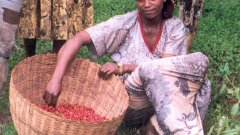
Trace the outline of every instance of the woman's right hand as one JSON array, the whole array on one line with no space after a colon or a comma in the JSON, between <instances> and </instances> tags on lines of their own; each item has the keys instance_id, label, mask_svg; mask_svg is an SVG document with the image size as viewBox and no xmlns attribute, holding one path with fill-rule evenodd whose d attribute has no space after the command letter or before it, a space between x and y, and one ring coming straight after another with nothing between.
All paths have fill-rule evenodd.
<instances>
[{"instance_id":1,"label":"woman's right hand","mask_svg":"<svg viewBox=\"0 0 240 135\"><path fill-rule=\"evenodd\" d=\"M46 104L50 105L51 106L56 106L57 101L58 99L59 94L60 96L61 85L61 81L57 80L59 79L53 78L52 78L47 85L46 90L43 96L43 98Z\"/></svg>"},{"instance_id":2,"label":"woman's right hand","mask_svg":"<svg viewBox=\"0 0 240 135\"><path fill-rule=\"evenodd\" d=\"M119 70L118 72L119 68L118 70L118 65L116 63L108 62L104 64L99 68L99 77L104 78L102 79L107 79L113 74L118 74Z\"/></svg>"},{"instance_id":3,"label":"woman's right hand","mask_svg":"<svg viewBox=\"0 0 240 135\"><path fill-rule=\"evenodd\" d=\"M71 61L74 56L82 46L83 44L88 45L92 45L92 41L90 35L85 31L81 31L66 41L66 42L61 48L58 54L57 63L57 64L51 79L47 85L46 90L43 96L45 103L52 106L56 106L57 100L60 93L62 81L62 79L67 68L67 67Z\"/></svg>"}]
</instances>

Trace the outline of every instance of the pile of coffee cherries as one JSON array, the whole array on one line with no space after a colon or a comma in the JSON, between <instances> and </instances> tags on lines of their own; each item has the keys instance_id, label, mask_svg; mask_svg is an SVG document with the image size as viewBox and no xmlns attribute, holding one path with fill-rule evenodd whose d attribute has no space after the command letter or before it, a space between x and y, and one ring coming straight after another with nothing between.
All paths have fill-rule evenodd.
<instances>
[{"instance_id":1,"label":"pile of coffee cherries","mask_svg":"<svg viewBox=\"0 0 240 135\"><path fill-rule=\"evenodd\" d=\"M90 123L98 122L102 122L108 120L104 117L102 117L94 113L96 112L93 109L78 105L61 105L54 107L46 105L36 105L43 109L49 112L51 112L64 118L72 120L76 122L92 122Z\"/></svg>"}]
</instances>

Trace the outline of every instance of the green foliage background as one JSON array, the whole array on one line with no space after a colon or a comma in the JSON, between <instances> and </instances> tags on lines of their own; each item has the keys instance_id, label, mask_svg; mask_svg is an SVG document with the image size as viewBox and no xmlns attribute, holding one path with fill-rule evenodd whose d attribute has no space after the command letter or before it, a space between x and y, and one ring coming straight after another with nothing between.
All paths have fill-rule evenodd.
<instances>
[{"instance_id":1,"label":"green foliage background","mask_svg":"<svg viewBox=\"0 0 240 135\"><path fill-rule=\"evenodd\" d=\"M197 35L192 45L191 52L201 51L209 57L210 62L209 73L209 77L212 83L212 97L211 102L207 116L204 123L205 130L209 130L209 134L223 134L240 135L240 119L239 115L240 113L239 109L240 97L240 77L239 79L240 73L240 21L240 4L239 0L206 0L204 4L204 9L199 24L198 28Z\"/></svg>"},{"instance_id":2,"label":"green foliage background","mask_svg":"<svg viewBox=\"0 0 240 135\"><path fill-rule=\"evenodd\" d=\"M212 83L212 96L209 110L203 124L204 124L204 129L206 134L229 135L240 135L240 111L239 107L240 101L240 43L240 4L239 0L205 0L203 12L199 22L197 34L191 48L191 52L201 51L209 57L210 63L209 71L208 75ZM95 18L95 23L99 23L106 20L112 16L118 14L122 14L137 8L134 0L94 0ZM18 62L24 58L25 54L22 47L22 41L18 39L17 44L18 48L13 53L9 60L10 71ZM47 53L51 51L51 41L39 41L37 44L37 53ZM4 97L0 97L0 111L10 116L9 107L8 94ZM3 125L3 135L11 135L16 134L13 123L7 124L7 123ZM134 134L133 130L122 127L118 131L118 135L125 135ZM90 58L87 48L84 48L79 51L78 56L85 58ZM106 56L96 61L101 64L107 61L110 61L109 57Z\"/></svg>"}]
</instances>

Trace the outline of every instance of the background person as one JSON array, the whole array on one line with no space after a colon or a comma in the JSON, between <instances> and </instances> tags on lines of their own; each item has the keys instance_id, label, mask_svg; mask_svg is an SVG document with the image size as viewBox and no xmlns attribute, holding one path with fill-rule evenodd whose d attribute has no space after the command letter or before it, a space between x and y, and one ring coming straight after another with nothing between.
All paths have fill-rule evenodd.
<instances>
[{"instance_id":1,"label":"background person","mask_svg":"<svg viewBox=\"0 0 240 135\"><path fill-rule=\"evenodd\" d=\"M78 32L85 28L93 25L93 0L55 0L51 1L47 0L23 0L23 5L20 20L18 37L24 39L24 46L26 53L28 57L35 55L36 44L36 40L39 39L49 40L53 40L53 44L52 48L54 53L57 53L62 46L66 41L69 38L74 35Z\"/></svg>"},{"instance_id":2,"label":"background person","mask_svg":"<svg viewBox=\"0 0 240 135\"><path fill-rule=\"evenodd\" d=\"M0 96L4 95L6 90L6 85L8 73L8 61L10 54L13 49L15 44L16 44L16 38L15 34L18 27L20 11L22 2L21 0L0 0Z\"/></svg>"}]
</instances>

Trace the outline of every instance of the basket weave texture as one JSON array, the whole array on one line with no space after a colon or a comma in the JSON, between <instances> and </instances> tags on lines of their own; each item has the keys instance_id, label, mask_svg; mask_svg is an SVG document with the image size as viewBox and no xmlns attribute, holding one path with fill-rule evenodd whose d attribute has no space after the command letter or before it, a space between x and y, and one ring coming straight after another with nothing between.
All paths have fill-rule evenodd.
<instances>
[{"instance_id":1,"label":"basket weave texture","mask_svg":"<svg viewBox=\"0 0 240 135\"><path fill-rule=\"evenodd\" d=\"M97 114L108 119L107 121L95 123L79 122L75 122L61 117L37 107L36 104L45 104L42 97L46 86L52 75L55 68L57 58L56 55L49 54L45 55L37 55L23 60L13 69L10 82L10 92L9 96L11 113L14 124L19 135L45 134L52 135L75 135L79 134L84 135L102 135L115 134L122 120L128 106L129 98L127 93L123 84L116 76L112 76L109 80L102 80L98 75L99 65L84 59L77 58L72 61L65 74L62 85L61 92L58 101L58 105L67 104L72 105L77 104L92 108L95 112Z\"/></svg>"}]
</instances>

